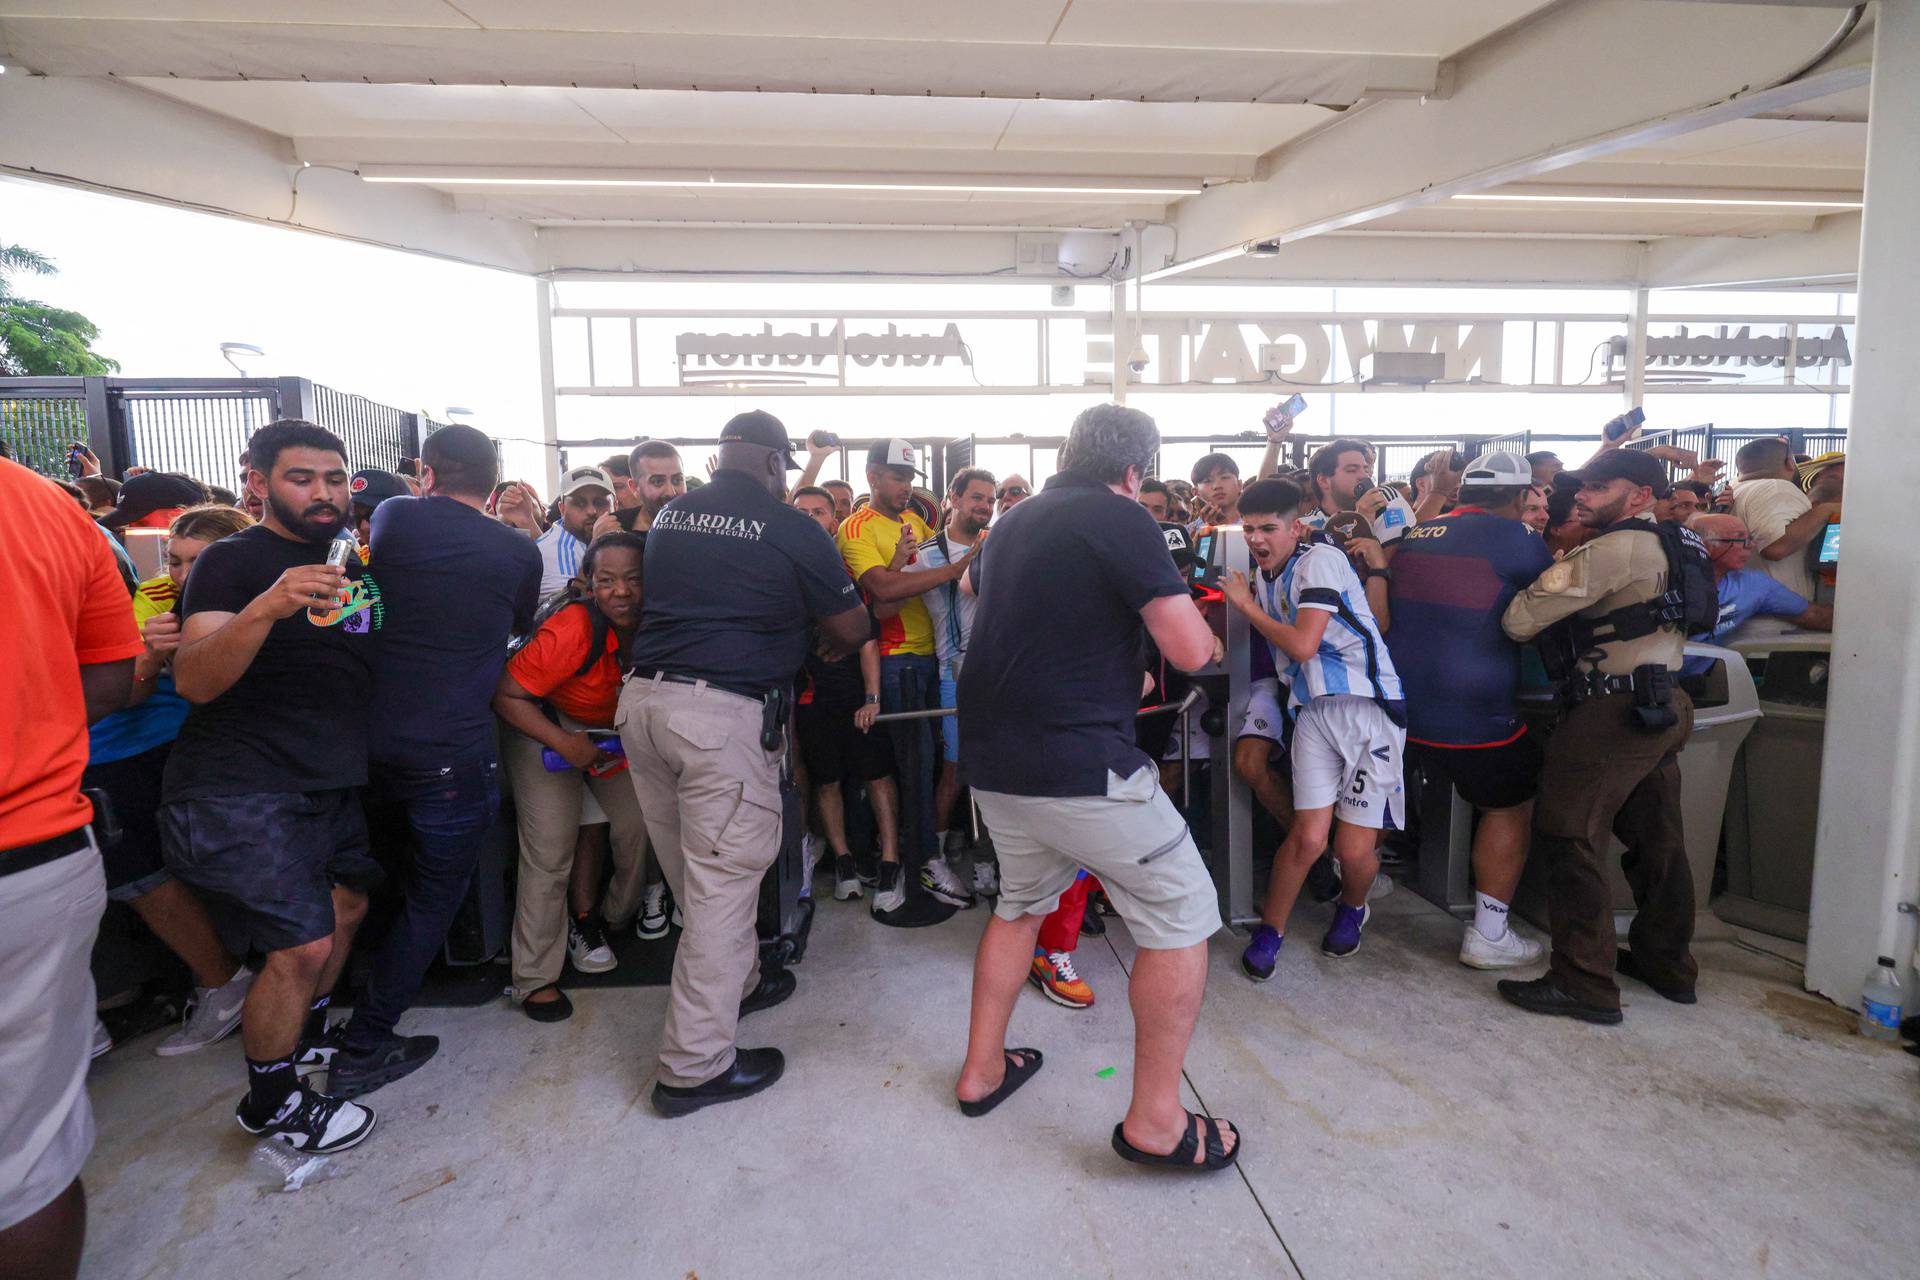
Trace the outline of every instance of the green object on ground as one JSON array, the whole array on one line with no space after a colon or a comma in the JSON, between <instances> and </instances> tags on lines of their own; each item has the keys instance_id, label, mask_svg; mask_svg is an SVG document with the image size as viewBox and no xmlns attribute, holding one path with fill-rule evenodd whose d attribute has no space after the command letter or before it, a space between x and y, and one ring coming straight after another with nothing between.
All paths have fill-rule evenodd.
<instances>
[{"instance_id":1,"label":"green object on ground","mask_svg":"<svg viewBox=\"0 0 1920 1280\"><path fill-rule=\"evenodd\" d=\"M1097 1077L1104 1079L1113 1077L1118 1070L1114 1067L1110 1066L1101 1070L1096 1073Z\"/></svg>"}]
</instances>

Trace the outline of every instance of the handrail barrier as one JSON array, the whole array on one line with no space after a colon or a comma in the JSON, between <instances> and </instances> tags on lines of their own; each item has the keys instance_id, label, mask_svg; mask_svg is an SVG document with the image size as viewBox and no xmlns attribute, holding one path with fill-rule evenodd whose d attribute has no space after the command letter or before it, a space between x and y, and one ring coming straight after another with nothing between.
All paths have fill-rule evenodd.
<instances>
[{"instance_id":1,"label":"handrail barrier","mask_svg":"<svg viewBox=\"0 0 1920 1280\"><path fill-rule=\"evenodd\" d=\"M1164 714L1179 714L1183 716L1181 730L1182 810L1191 804L1191 719L1184 716L1199 700L1201 694L1199 688L1193 688L1181 700L1138 709L1136 720ZM874 724L926 720L957 715L957 707L940 707L879 714L875 718ZM982 832L977 804L973 804L971 815L972 834L976 845Z\"/></svg>"}]
</instances>

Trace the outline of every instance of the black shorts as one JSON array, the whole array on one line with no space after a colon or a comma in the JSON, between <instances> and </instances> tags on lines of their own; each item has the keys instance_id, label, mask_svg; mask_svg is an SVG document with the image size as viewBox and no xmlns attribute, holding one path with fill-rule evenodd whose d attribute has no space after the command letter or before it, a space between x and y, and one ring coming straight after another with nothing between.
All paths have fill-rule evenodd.
<instances>
[{"instance_id":1,"label":"black shorts","mask_svg":"<svg viewBox=\"0 0 1920 1280\"><path fill-rule=\"evenodd\" d=\"M223 940L236 949L285 950L332 935L335 925L331 889L336 885L365 890L383 878L382 868L369 854L366 821L357 789L335 789L305 793L255 793L194 799L164 805L159 813L167 868L203 897L218 922Z\"/></svg>"},{"instance_id":2,"label":"black shorts","mask_svg":"<svg viewBox=\"0 0 1920 1280\"><path fill-rule=\"evenodd\" d=\"M101 850L109 899L116 901L132 901L159 887L172 877L165 866L159 819L163 774L172 743L168 742L126 759L88 765L83 775L82 786L105 791L111 805L113 817L121 832L119 839Z\"/></svg>"},{"instance_id":3,"label":"black shorts","mask_svg":"<svg viewBox=\"0 0 1920 1280\"><path fill-rule=\"evenodd\" d=\"M895 758L891 736L881 724L864 734L854 725L855 706L836 707L803 703L797 710L796 731L810 786L816 787L837 782L866 783L895 774Z\"/></svg>"},{"instance_id":4,"label":"black shorts","mask_svg":"<svg viewBox=\"0 0 1920 1280\"><path fill-rule=\"evenodd\" d=\"M1407 757L1425 773L1448 780L1464 801L1480 809L1508 809L1534 798L1544 755L1533 734L1523 731L1515 740L1495 746L1469 747L1436 746L1408 740Z\"/></svg>"}]
</instances>

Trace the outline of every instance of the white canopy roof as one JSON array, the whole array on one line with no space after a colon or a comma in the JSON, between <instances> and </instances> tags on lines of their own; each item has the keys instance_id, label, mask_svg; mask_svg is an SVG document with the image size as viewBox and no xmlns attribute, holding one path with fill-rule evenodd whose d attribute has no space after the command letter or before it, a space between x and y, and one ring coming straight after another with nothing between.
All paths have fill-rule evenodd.
<instances>
[{"instance_id":1,"label":"white canopy roof","mask_svg":"<svg viewBox=\"0 0 1920 1280\"><path fill-rule=\"evenodd\" d=\"M1115 259L1112 232L1141 227L1137 265L1237 278L1649 282L1830 277L1851 270L1864 163L1866 50L1859 30L1802 80L1770 89L1820 52L1842 23L1843 7L1610 0L1555 4L1518 0L979 0L975 3L727 0L696 6L653 0L69 0L61 5L1 0L0 167L523 271L958 273L1092 271ZM1243 245L1284 240L1278 254L1249 259ZM1019 269L1021 231L1044 237Z\"/></svg>"}]
</instances>

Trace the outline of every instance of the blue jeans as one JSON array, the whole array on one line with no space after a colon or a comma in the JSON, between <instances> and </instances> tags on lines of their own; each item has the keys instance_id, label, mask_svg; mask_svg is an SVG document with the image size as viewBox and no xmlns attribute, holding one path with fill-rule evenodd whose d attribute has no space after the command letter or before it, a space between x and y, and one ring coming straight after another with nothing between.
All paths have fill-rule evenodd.
<instances>
[{"instance_id":1,"label":"blue jeans","mask_svg":"<svg viewBox=\"0 0 1920 1280\"><path fill-rule=\"evenodd\" d=\"M888 724L894 746L900 802L900 847L903 865L915 870L936 852L933 822L935 777L938 759L936 723L930 719L915 719ZM882 714L939 707L937 661L932 655L895 654L881 657L881 706Z\"/></svg>"},{"instance_id":2,"label":"blue jeans","mask_svg":"<svg viewBox=\"0 0 1920 1280\"><path fill-rule=\"evenodd\" d=\"M404 900L377 951L365 999L350 1021L349 1047L369 1050L392 1032L400 1016L409 1008L469 889L481 848L500 805L496 762L489 760L444 768L408 768L375 765L367 799L377 826L397 826L401 820L411 836L412 860L404 885Z\"/></svg>"}]
</instances>

